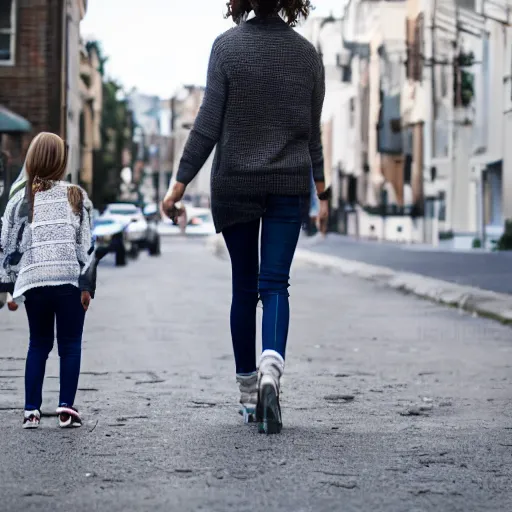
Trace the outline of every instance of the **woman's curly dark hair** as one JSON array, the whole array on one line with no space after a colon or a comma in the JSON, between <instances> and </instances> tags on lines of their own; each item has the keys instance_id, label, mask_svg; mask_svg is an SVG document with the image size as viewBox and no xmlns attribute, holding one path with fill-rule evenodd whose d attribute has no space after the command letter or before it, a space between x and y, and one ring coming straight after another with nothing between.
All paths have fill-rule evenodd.
<instances>
[{"instance_id":1,"label":"woman's curly dark hair","mask_svg":"<svg viewBox=\"0 0 512 512\"><path fill-rule=\"evenodd\" d=\"M231 17L237 25L253 10L261 17L267 17L282 11L287 19L287 23L291 26L295 26L301 18L307 18L313 8L310 0L230 0L227 4L228 9L226 17Z\"/></svg>"}]
</instances>

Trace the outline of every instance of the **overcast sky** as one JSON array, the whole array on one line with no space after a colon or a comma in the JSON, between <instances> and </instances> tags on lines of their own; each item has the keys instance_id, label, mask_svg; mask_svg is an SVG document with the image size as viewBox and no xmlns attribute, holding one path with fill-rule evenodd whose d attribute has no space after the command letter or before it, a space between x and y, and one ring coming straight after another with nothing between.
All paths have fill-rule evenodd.
<instances>
[{"instance_id":1,"label":"overcast sky","mask_svg":"<svg viewBox=\"0 0 512 512\"><path fill-rule=\"evenodd\" d=\"M165 98L170 97L180 84L193 84L204 85L207 65L211 45L217 35L231 27L233 22L223 19L226 0L89 0L88 11L81 27L85 39L96 39L101 42L104 52L109 58L107 73L121 82L127 90L134 87L145 93L158 95ZM331 12L340 16L344 0L316 0L314 16L327 15Z\"/></svg>"}]
</instances>

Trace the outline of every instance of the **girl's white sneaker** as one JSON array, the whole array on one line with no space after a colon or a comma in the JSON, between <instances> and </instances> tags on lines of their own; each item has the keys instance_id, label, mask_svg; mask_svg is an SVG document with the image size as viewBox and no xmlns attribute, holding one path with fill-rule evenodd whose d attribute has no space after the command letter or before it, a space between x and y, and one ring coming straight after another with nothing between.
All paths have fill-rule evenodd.
<instances>
[{"instance_id":1,"label":"girl's white sneaker","mask_svg":"<svg viewBox=\"0 0 512 512\"><path fill-rule=\"evenodd\" d=\"M40 427L40 422L41 416L39 410L25 410L24 412L23 429L34 429Z\"/></svg>"},{"instance_id":2,"label":"girl's white sneaker","mask_svg":"<svg viewBox=\"0 0 512 512\"><path fill-rule=\"evenodd\" d=\"M76 408L67 406L59 406L56 411L58 415L59 421L59 426L62 428L78 428L82 426L82 420L78 411Z\"/></svg>"}]
</instances>

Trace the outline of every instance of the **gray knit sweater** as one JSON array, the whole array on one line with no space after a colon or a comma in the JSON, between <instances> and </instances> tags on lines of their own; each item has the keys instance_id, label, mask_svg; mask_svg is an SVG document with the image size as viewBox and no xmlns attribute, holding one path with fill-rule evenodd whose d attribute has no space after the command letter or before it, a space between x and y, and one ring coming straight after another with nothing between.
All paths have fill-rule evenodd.
<instances>
[{"instance_id":1,"label":"gray knit sweater","mask_svg":"<svg viewBox=\"0 0 512 512\"><path fill-rule=\"evenodd\" d=\"M310 174L312 169L316 181L324 182L324 166L320 124L325 91L324 69L320 56L309 42L286 24L278 15L265 20L257 17L223 34L214 42L210 58L204 100L184 150L176 178L180 183L189 184L196 175L216 145L216 153L212 169L211 186L212 211L217 233L232 225L253 220L264 214L266 195L307 195L310 191Z\"/></svg>"}]
</instances>

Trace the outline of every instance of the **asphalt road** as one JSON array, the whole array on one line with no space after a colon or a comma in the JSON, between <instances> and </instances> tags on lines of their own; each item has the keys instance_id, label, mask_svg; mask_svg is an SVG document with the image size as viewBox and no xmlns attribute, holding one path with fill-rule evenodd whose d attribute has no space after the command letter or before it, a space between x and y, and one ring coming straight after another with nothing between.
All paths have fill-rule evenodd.
<instances>
[{"instance_id":1,"label":"asphalt road","mask_svg":"<svg viewBox=\"0 0 512 512\"><path fill-rule=\"evenodd\" d=\"M293 320L283 395L284 430L280 436L267 437L242 424L237 412L237 396L229 336L229 266L208 253L200 242L173 241L158 260L145 257L121 270L105 264L100 270L99 292L88 316L83 355L83 369L77 403L86 418L82 430L58 431L54 417L46 417L39 431L22 431L23 371L27 335L24 311L0 313L0 511L50 511L296 511L474 512L512 510L512 338L510 328L388 290L369 283L302 267L294 268L291 291ZM57 398L57 355L53 353L48 365L43 412L53 412Z\"/></svg>"},{"instance_id":2,"label":"asphalt road","mask_svg":"<svg viewBox=\"0 0 512 512\"><path fill-rule=\"evenodd\" d=\"M384 266L397 271L410 272L467 286L471 286L501 293L512 293L512 252L499 252L493 253L477 251L467 252L442 251L424 246L404 245L382 242L360 240L332 234L324 242L317 239L303 239L300 244L305 248L346 259L359 261L367 264Z\"/></svg>"}]
</instances>

